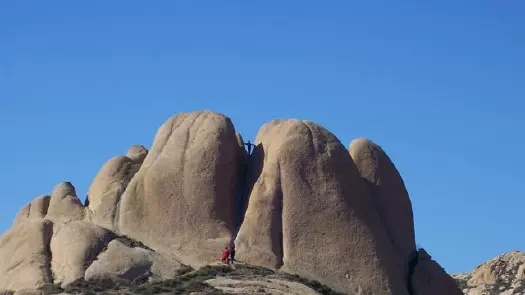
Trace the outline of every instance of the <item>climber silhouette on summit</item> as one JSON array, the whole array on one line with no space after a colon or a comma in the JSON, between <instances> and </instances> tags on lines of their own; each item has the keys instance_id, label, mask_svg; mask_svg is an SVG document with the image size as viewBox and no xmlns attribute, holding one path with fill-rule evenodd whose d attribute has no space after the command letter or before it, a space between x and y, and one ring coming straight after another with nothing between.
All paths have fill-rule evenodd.
<instances>
[{"instance_id":1,"label":"climber silhouette on summit","mask_svg":"<svg viewBox=\"0 0 525 295\"><path fill-rule=\"evenodd\" d=\"M244 145L248 146L248 155L252 154L251 153L252 147L255 146L254 144L250 142L250 141L249 139L247 143L244 143Z\"/></svg>"}]
</instances>

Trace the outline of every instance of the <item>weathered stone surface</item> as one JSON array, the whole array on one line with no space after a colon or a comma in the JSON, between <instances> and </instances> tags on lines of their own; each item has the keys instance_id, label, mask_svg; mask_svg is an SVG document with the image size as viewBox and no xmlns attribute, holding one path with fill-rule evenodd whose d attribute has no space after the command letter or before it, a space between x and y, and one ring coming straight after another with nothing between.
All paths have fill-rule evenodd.
<instances>
[{"instance_id":1,"label":"weathered stone surface","mask_svg":"<svg viewBox=\"0 0 525 295\"><path fill-rule=\"evenodd\" d=\"M397 252L396 257L399 258L399 264L407 267L410 254L416 250L413 214L411 202L401 176L392 162L385 152L377 145L371 141L363 138L359 138L351 142L350 147L350 154L360 173L368 184L374 204L381 220L385 228L389 239Z\"/></svg>"},{"instance_id":2,"label":"weathered stone surface","mask_svg":"<svg viewBox=\"0 0 525 295\"><path fill-rule=\"evenodd\" d=\"M54 221L65 222L65 223L76 220L80 220L84 218L85 214L84 207L82 203L78 198L74 187L70 182L62 182L55 186L51 196L49 206L46 217L47 218Z\"/></svg>"},{"instance_id":3,"label":"weathered stone surface","mask_svg":"<svg viewBox=\"0 0 525 295\"><path fill-rule=\"evenodd\" d=\"M27 220L15 225L0 237L0 288L14 291L27 288L36 288L52 281L52 276L50 270L50 257L49 244L53 231L53 226L52 222L41 219L42 220Z\"/></svg>"},{"instance_id":4,"label":"weathered stone surface","mask_svg":"<svg viewBox=\"0 0 525 295\"><path fill-rule=\"evenodd\" d=\"M43 195L36 198L28 204L21 209L15 218L14 224L19 224L17 223L23 222L29 219L41 219L46 216L50 201L50 195Z\"/></svg>"},{"instance_id":5,"label":"weathered stone surface","mask_svg":"<svg viewBox=\"0 0 525 295\"><path fill-rule=\"evenodd\" d=\"M139 169L143 161L147 154L147 150L141 146L132 146L126 156L118 156L111 159L105 163L93 181L88 191L89 201L89 205L90 219L95 223L105 228L114 230L117 229L119 204L121 197L130 181L135 174Z\"/></svg>"},{"instance_id":6,"label":"weathered stone surface","mask_svg":"<svg viewBox=\"0 0 525 295\"><path fill-rule=\"evenodd\" d=\"M525 269L525 252L517 251L506 253L495 257L477 266L472 272L452 275L461 287L465 294L473 295L477 294L481 295L504 294L522 294L525 289L524 273Z\"/></svg>"},{"instance_id":7,"label":"weathered stone surface","mask_svg":"<svg viewBox=\"0 0 525 295\"><path fill-rule=\"evenodd\" d=\"M331 287L343 292L363 294L407 294L401 271L396 266L392 259L394 253L368 193L366 186L348 152L335 136L323 128L311 122L294 120L275 120L263 126L258 133L256 141L258 145L253 156L262 162L262 169L251 193L244 221L236 239L237 253L240 260L253 264L276 268L321 281Z\"/></svg>"},{"instance_id":8,"label":"weathered stone surface","mask_svg":"<svg viewBox=\"0 0 525 295\"><path fill-rule=\"evenodd\" d=\"M15 292L14 295L48 295L44 293L46 292L40 291L42 290L28 289L22 289Z\"/></svg>"},{"instance_id":9,"label":"weathered stone surface","mask_svg":"<svg viewBox=\"0 0 525 295\"><path fill-rule=\"evenodd\" d=\"M130 158L133 161L137 163L142 163L146 157L148 153L148 151L144 146L140 145L132 145L128 151L126 155L126 157Z\"/></svg>"},{"instance_id":10,"label":"weathered stone surface","mask_svg":"<svg viewBox=\"0 0 525 295\"><path fill-rule=\"evenodd\" d=\"M107 250L98 256L97 260L92 263L90 267L86 270L85 277L86 280L99 280L112 279L118 281L132 282L149 278L149 280L160 280L174 278L182 264L169 257L161 255L150 250L137 247L131 248L116 240L114 240L109 243Z\"/></svg>"},{"instance_id":11,"label":"weathered stone surface","mask_svg":"<svg viewBox=\"0 0 525 295\"><path fill-rule=\"evenodd\" d=\"M421 248L419 251L419 259L414 269L414 271L411 277L411 286L413 295L463 295L463 293L454 279L446 273L444 269L435 261Z\"/></svg>"},{"instance_id":12,"label":"weathered stone surface","mask_svg":"<svg viewBox=\"0 0 525 295\"><path fill-rule=\"evenodd\" d=\"M119 227L121 232L134 239L143 242L158 251L168 253L180 259L182 263L197 267L217 260L221 249L230 244L234 231L234 217L239 147L235 131L230 119L220 114L205 111L179 114L171 118L159 129L151 149L142 166L128 186L121 200Z\"/></svg>"},{"instance_id":13,"label":"weathered stone surface","mask_svg":"<svg viewBox=\"0 0 525 295\"><path fill-rule=\"evenodd\" d=\"M95 260L100 251L107 245L114 236L112 232L86 221L74 221L67 224L57 225L53 236L51 240L52 268L54 275L54 283L64 286L84 277L85 270L91 262Z\"/></svg>"}]
</instances>

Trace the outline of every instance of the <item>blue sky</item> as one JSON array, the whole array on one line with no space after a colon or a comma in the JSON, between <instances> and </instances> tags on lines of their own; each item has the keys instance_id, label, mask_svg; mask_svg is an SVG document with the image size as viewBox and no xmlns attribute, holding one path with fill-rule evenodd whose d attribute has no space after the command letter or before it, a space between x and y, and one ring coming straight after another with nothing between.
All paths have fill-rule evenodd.
<instances>
[{"instance_id":1,"label":"blue sky","mask_svg":"<svg viewBox=\"0 0 525 295\"><path fill-rule=\"evenodd\" d=\"M228 114L246 140L253 139L260 125L276 118L295 118L312 120L326 127L347 146L353 138L367 137L381 145L393 160L403 176L413 203L417 240L450 272L469 271L481 262L506 251L525 250L525 236L522 231L524 205L525 151L525 2L518 0L503 1L357 1L157 1L153 3L127 1L6 1L0 3L0 152L3 158L0 168L0 231L7 229L19 209L36 196L49 193L60 181L72 181L82 199L101 165L111 157L125 153L131 144L142 144L149 148L158 127L169 117L179 112L206 109Z\"/></svg>"}]
</instances>

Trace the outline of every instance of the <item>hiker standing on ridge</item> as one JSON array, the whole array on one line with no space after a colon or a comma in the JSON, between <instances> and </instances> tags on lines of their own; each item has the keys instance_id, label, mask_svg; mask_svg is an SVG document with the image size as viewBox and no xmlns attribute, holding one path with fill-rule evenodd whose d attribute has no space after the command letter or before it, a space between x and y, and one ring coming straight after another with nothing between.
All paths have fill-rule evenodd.
<instances>
[{"instance_id":1,"label":"hiker standing on ridge","mask_svg":"<svg viewBox=\"0 0 525 295\"><path fill-rule=\"evenodd\" d=\"M232 245L229 250L230 260L232 263L232 265L235 260L235 247L236 246Z\"/></svg>"},{"instance_id":2,"label":"hiker standing on ridge","mask_svg":"<svg viewBox=\"0 0 525 295\"><path fill-rule=\"evenodd\" d=\"M248 155L252 154L251 153L251 150L253 146L255 146L254 144L250 142L250 141L249 139L247 143L244 143L244 145L248 146Z\"/></svg>"}]
</instances>

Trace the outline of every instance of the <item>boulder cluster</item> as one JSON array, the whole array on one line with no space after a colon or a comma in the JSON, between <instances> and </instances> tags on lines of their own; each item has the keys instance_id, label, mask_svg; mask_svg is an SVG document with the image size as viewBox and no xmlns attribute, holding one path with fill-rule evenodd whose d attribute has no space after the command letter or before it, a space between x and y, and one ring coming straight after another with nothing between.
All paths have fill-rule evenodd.
<instances>
[{"instance_id":1,"label":"boulder cluster","mask_svg":"<svg viewBox=\"0 0 525 295\"><path fill-rule=\"evenodd\" d=\"M515 251L510 253L505 253L495 257L479 265L471 273L462 273L453 275L460 287L466 295L492 295L497 294L502 295L525 294L525 253L520 251Z\"/></svg>"},{"instance_id":2,"label":"boulder cluster","mask_svg":"<svg viewBox=\"0 0 525 295\"><path fill-rule=\"evenodd\" d=\"M243 263L271 268L318 281L344 294L407 295L449 295L462 294L455 281L423 250L416 250L411 202L401 176L385 152L375 143L363 138L352 141L348 150L330 131L312 122L297 120L274 120L262 126L257 135L253 154L245 152L243 140L228 117L215 112L199 111L175 115L159 128L150 151L141 146L132 146L126 155L114 157L105 163L90 185L86 205L80 201L70 182L59 183L50 195L40 196L20 210L11 228L0 237L0 289L15 291L40 288L48 284L68 285L79 280L109 279L126 282L172 278L181 267L197 268L217 262L221 250L230 245L236 246L237 259Z\"/></svg>"}]
</instances>

